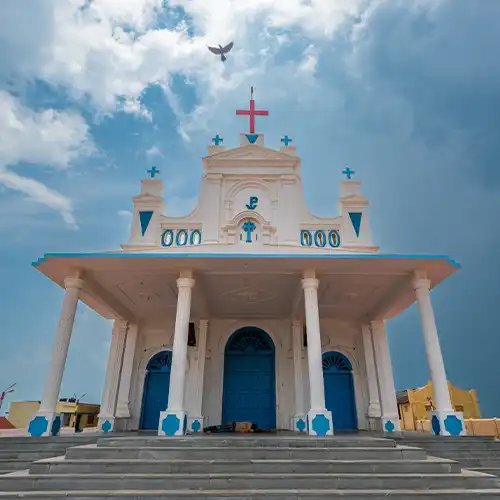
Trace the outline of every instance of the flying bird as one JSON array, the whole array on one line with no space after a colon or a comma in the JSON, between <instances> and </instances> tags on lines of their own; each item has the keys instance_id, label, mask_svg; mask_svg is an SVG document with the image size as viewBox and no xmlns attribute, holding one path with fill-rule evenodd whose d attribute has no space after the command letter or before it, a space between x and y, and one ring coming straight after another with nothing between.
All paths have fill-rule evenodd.
<instances>
[{"instance_id":1,"label":"flying bird","mask_svg":"<svg viewBox=\"0 0 500 500\"><path fill-rule=\"evenodd\" d=\"M222 47L219 43L219 47L208 47L208 48L213 54L220 55L221 57L221 61L223 62L227 59L225 55L225 54L229 53L233 46L233 42L230 42L229 44L224 47Z\"/></svg>"}]
</instances>

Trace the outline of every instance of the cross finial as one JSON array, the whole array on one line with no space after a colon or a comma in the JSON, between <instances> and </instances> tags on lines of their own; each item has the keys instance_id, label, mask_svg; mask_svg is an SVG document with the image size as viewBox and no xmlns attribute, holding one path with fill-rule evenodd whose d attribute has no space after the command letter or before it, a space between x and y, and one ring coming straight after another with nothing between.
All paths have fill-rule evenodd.
<instances>
[{"instance_id":1,"label":"cross finial","mask_svg":"<svg viewBox=\"0 0 500 500\"><path fill-rule=\"evenodd\" d=\"M250 120L250 124L249 129L250 134L255 134L255 116L268 116L269 112L266 110L255 110L255 102L253 98L253 87L251 87L251 92L250 105L249 110L237 110L235 115L240 115L249 116Z\"/></svg>"},{"instance_id":2,"label":"cross finial","mask_svg":"<svg viewBox=\"0 0 500 500\"><path fill-rule=\"evenodd\" d=\"M281 142L284 143L285 146L288 147L289 143L294 141L286 135L281 138Z\"/></svg>"},{"instance_id":3,"label":"cross finial","mask_svg":"<svg viewBox=\"0 0 500 500\"><path fill-rule=\"evenodd\" d=\"M150 170L147 170L147 173L151 175L149 176L152 178L156 177L154 176L161 173L160 172L156 167L157 166L153 166Z\"/></svg>"},{"instance_id":4,"label":"cross finial","mask_svg":"<svg viewBox=\"0 0 500 500\"><path fill-rule=\"evenodd\" d=\"M219 146L219 144L223 142L223 138L220 137L218 133L213 139L212 137L212 143L213 141L214 145Z\"/></svg>"},{"instance_id":5,"label":"cross finial","mask_svg":"<svg viewBox=\"0 0 500 500\"><path fill-rule=\"evenodd\" d=\"M352 175L355 174L355 171L351 170L347 165L346 168L342 173L343 174L347 177L348 180L351 180Z\"/></svg>"}]
</instances>

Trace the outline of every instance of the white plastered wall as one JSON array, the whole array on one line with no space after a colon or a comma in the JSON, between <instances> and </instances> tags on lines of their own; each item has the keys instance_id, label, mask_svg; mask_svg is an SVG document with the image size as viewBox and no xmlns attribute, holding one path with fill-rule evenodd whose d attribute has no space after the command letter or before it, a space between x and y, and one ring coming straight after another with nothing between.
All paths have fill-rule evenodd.
<instances>
[{"instance_id":1,"label":"white plastered wall","mask_svg":"<svg viewBox=\"0 0 500 500\"><path fill-rule=\"evenodd\" d=\"M209 321L205 367L202 410L206 425L216 425L221 423L224 367L224 352L227 341L234 331L246 326L255 326L267 332L275 344L277 420L277 428L288 429L290 425L290 418L295 412L295 399L293 373L292 332L292 320L223 320L213 319ZM322 352L337 351L345 355L352 363L358 424L359 429L367 429L368 393L366 379L366 373L359 327L334 320L321 320ZM138 429L140 423L146 367L150 359L158 352L171 349L174 323L173 319L160 328L139 327L139 330L130 395L132 415L129 430ZM189 347L185 393L185 407L188 413L193 411L195 404L194 398L197 372L196 367L198 352L196 347ZM304 403L307 411L309 405L309 385L307 359L307 354L304 349L302 360L304 392Z\"/></svg>"}]
</instances>

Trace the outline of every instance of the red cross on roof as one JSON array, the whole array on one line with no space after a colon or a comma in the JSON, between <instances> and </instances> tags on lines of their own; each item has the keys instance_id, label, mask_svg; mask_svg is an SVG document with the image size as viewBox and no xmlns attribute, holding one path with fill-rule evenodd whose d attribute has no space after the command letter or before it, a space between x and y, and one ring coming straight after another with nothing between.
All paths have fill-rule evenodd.
<instances>
[{"instance_id":1,"label":"red cross on roof","mask_svg":"<svg viewBox=\"0 0 500 500\"><path fill-rule=\"evenodd\" d=\"M253 87L251 87L250 110L236 110L236 115L244 115L250 117L250 128L249 132L254 134L255 130L255 116L268 116L269 112L266 110L255 110L255 102L253 99Z\"/></svg>"}]
</instances>

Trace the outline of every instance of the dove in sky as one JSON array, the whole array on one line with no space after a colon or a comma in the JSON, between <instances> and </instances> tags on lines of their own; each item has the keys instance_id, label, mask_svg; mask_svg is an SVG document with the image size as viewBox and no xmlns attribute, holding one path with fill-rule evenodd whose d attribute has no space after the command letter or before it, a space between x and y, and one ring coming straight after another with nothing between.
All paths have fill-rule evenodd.
<instances>
[{"instance_id":1,"label":"dove in sky","mask_svg":"<svg viewBox=\"0 0 500 500\"><path fill-rule=\"evenodd\" d=\"M224 47L222 47L219 43L219 47L208 47L208 48L213 54L220 55L221 57L221 61L223 62L227 59L225 55L226 54L231 50L233 46L233 42L230 42L229 44Z\"/></svg>"}]
</instances>

